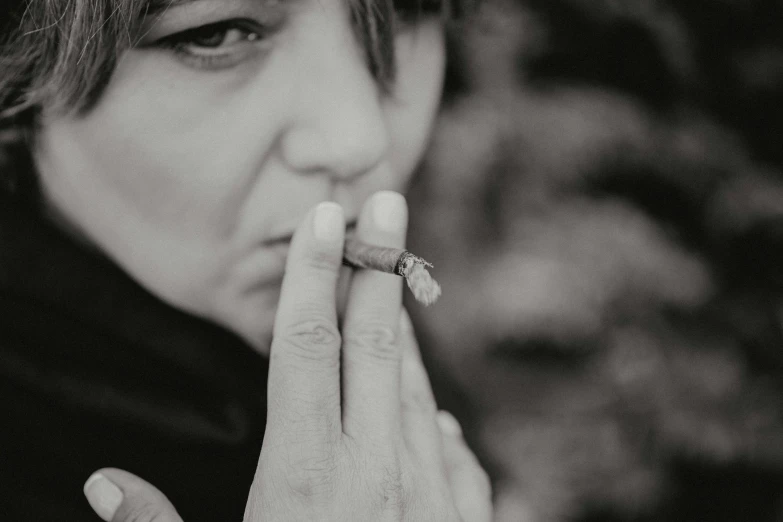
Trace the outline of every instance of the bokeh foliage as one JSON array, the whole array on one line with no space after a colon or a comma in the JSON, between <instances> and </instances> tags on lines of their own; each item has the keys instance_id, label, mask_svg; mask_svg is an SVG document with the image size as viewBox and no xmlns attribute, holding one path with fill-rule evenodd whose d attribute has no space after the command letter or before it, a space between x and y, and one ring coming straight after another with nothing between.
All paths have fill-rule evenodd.
<instances>
[{"instance_id":1,"label":"bokeh foliage","mask_svg":"<svg viewBox=\"0 0 783 522\"><path fill-rule=\"evenodd\" d=\"M433 262L445 295L430 310L409 306L423 335L424 349L444 406L458 410L467 424L466 433L491 468L496 482L498 520L540 522L619 520L783 521L783 26L783 4L770 0L484 0L474 18L454 31L449 79L456 87L440 119L430 154L412 192L411 248Z\"/></svg>"}]
</instances>

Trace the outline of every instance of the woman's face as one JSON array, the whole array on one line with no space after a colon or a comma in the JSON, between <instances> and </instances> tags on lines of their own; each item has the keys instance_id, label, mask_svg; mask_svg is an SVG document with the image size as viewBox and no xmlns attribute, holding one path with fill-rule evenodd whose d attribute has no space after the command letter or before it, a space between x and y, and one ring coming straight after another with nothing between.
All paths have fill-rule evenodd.
<instances>
[{"instance_id":1,"label":"woman's face","mask_svg":"<svg viewBox=\"0 0 783 522\"><path fill-rule=\"evenodd\" d=\"M401 27L396 37L397 75L390 93L383 93L369 71L364 49L354 36L349 5L337 0L178 0L145 29L141 44L122 55L110 82L96 106L83 116L44 115L35 155L45 199L53 216L107 254L149 290L174 306L215 321L238 333L260 350L268 349L289 237L308 208L329 199L343 205L349 224L369 195L381 189L403 190L425 147L440 96L444 61L443 29L437 15ZM340 284L346 289L347 271Z\"/></svg>"}]
</instances>

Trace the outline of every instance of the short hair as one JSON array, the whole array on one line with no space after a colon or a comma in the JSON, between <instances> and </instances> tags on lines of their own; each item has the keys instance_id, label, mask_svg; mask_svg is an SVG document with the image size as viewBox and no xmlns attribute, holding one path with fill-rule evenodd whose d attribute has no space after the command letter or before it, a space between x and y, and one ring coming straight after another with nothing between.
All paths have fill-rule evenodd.
<instances>
[{"instance_id":1,"label":"short hair","mask_svg":"<svg viewBox=\"0 0 783 522\"><path fill-rule=\"evenodd\" d=\"M35 203L39 196L36 177L33 172L30 144L34 136L37 117L41 108L82 112L93 106L108 83L117 61L122 52L133 46L141 21L147 16L155 16L177 0L5 0L0 7L0 193L11 194L15 200ZM349 2L352 23L356 37L365 50L368 68L382 89L388 90L394 78L394 35L395 9L402 9L415 16L422 12L435 13L452 20L462 17L476 0L343 0Z\"/></svg>"},{"instance_id":2,"label":"short hair","mask_svg":"<svg viewBox=\"0 0 783 522\"><path fill-rule=\"evenodd\" d=\"M88 109L99 97L110 77L119 55L133 45L139 22L146 16L155 16L155 12L165 9L172 0L7 0L6 7L0 9L0 40L0 122L28 109L38 106L80 110ZM432 10L434 5L446 17L459 16L465 9L466 0L347 0L350 5L354 30L366 53L369 69L382 87L387 87L394 79L394 10L401 7L412 10Z\"/></svg>"}]
</instances>

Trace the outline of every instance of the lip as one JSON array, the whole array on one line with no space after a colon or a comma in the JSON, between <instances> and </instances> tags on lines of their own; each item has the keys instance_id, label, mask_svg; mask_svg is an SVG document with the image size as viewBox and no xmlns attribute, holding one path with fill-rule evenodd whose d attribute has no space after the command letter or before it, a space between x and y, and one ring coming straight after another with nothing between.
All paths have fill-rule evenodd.
<instances>
[{"instance_id":1,"label":"lip","mask_svg":"<svg viewBox=\"0 0 783 522\"><path fill-rule=\"evenodd\" d=\"M264 246L273 246L290 243L293 235L294 231L291 231L284 234L280 234L272 237L263 241ZM352 218L347 220L346 221L346 235L350 234L354 232L357 224L358 218Z\"/></svg>"}]
</instances>

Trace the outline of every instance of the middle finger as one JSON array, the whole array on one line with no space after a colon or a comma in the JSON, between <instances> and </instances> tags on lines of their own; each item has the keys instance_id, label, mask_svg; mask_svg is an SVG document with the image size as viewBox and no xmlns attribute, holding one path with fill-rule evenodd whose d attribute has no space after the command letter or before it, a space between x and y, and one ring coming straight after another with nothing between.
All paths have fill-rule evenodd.
<instances>
[{"instance_id":1,"label":"middle finger","mask_svg":"<svg viewBox=\"0 0 783 522\"><path fill-rule=\"evenodd\" d=\"M350 436L372 442L379 448L391 448L390 442L400 431L400 373L401 351L397 341L399 317L402 299L402 277L366 269L355 272L350 292L343 329L342 378L343 404L343 432ZM399 194L388 190L374 194L362 210L356 233L359 240L375 245L399 248L404 248L408 214L405 199Z\"/></svg>"}]
</instances>

